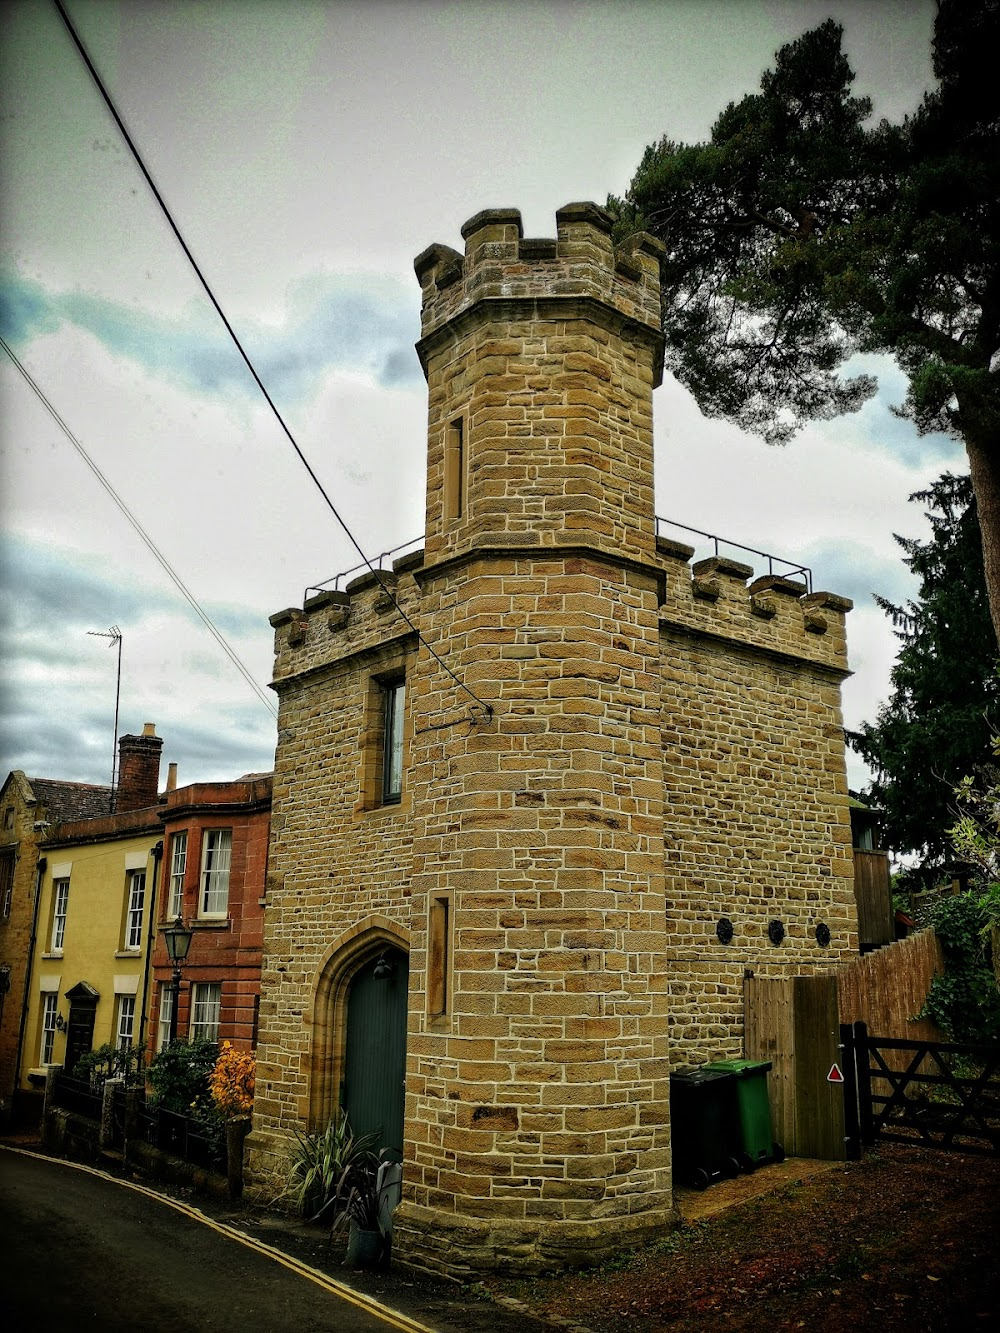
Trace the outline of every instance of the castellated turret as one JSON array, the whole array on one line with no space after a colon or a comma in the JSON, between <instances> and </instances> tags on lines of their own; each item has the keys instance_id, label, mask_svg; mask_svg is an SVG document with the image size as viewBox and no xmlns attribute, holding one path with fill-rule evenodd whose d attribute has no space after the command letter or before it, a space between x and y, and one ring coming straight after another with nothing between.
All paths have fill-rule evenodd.
<instances>
[{"instance_id":1,"label":"castellated turret","mask_svg":"<svg viewBox=\"0 0 1000 1333\"><path fill-rule=\"evenodd\" d=\"M672 1221L670 1066L743 1054L743 973L766 977L824 971L858 948L839 687L846 672L845 599L717 555L692 564L693 548L657 535L653 504L652 392L662 367L658 241L641 235L615 250L608 213L581 202L558 211L555 239L525 240L517 210L488 209L464 224L465 253L433 244L414 263L423 294L419 353L428 384L426 533L422 550L272 616L279 703L254 1132L249 1142L251 1177L265 1193L283 1176L291 1129L323 1129L337 1106L403 1156L403 1196L394 1221L394 1259L457 1277L488 1268L533 1272L592 1261L662 1231Z\"/></svg>"},{"instance_id":2,"label":"castellated turret","mask_svg":"<svg viewBox=\"0 0 1000 1333\"><path fill-rule=\"evenodd\" d=\"M423 294L420 355L429 386L426 548L428 562L482 542L552 547L586 541L634 555L653 554L652 388L659 382L662 359L659 284L661 243L646 235L634 237L625 253L612 249L610 215L589 202L559 209L555 240L524 239L518 210L496 209L480 212L464 225L465 256L441 244L429 247L414 263Z\"/></svg>"}]
</instances>

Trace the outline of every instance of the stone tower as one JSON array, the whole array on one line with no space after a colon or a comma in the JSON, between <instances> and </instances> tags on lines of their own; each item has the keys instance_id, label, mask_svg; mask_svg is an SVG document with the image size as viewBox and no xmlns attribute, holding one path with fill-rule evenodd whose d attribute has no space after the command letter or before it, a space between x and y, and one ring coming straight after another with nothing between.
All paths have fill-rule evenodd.
<instances>
[{"instance_id":1,"label":"stone tower","mask_svg":"<svg viewBox=\"0 0 1000 1333\"><path fill-rule=\"evenodd\" d=\"M826 970L858 948L839 684L846 673L845 600L771 573L750 583L751 567L717 556L691 565L692 548L655 535L651 398L661 363L658 242L642 235L614 250L608 214L585 202L558 211L556 239L525 240L516 210L486 210L464 225L465 254L435 244L415 261L423 296L419 353L429 388L425 548L273 616L278 713L253 1135L248 1142L251 1186L272 1198L285 1181L292 1130L322 1130L341 1105L357 1129L387 1125L404 1158L403 1199L395 1217L394 1254L410 1264L459 1276L496 1267L530 1272L594 1260L665 1226L671 1215L669 1065L742 1054L745 980Z\"/></svg>"},{"instance_id":2,"label":"stone tower","mask_svg":"<svg viewBox=\"0 0 1000 1333\"><path fill-rule=\"evenodd\" d=\"M658 571L654 556L652 393L661 360L658 242L643 236L623 259L612 250L609 216L591 203L559 210L556 240L524 240L517 210L485 210L465 224L466 256L434 245L415 261L423 292L421 354L429 392L427 524L420 583L422 639L417 659L411 751L414 854L411 995L424 995L424 1013L411 1016L407 1097L409 1190L396 1227L403 1253L534 1256L539 1265L589 1258L667 1220L670 1207L662 785L658 707ZM441 941L426 943L436 910L443 915ZM487 706L472 702L455 677Z\"/></svg>"}]
</instances>

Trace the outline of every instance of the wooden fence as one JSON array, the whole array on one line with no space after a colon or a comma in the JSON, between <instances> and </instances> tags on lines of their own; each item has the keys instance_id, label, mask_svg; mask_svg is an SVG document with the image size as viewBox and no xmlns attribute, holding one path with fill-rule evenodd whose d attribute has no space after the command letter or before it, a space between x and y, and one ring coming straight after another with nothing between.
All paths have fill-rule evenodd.
<instances>
[{"instance_id":1,"label":"wooden fence","mask_svg":"<svg viewBox=\"0 0 1000 1333\"><path fill-rule=\"evenodd\" d=\"M914 1018L925 1002L933 977L943 970L940 946L932 930L927 930L843 965L833 974L764 979L751 976L745 981L745 1050L748 1058L770 1060L769 1088L774 1136L789 1155L844 1160L846 1153L843 1084L830 1080L831 1072L844 1072L840 1025L862 1022L879 1038L938 1043L944 1036L932 1022ZM887 1056L889 1070L909 1058L906 1052L894 1050ZM888 1096L889 1085L877 1076L873 1083L875 1093Z\"/></svg>"},{"instance_id":2,"label":"wooden fence","mask_svg":"<svg viewBox=\"0 0 1000 1333\"><path fill-rule=\"evenodd\" d=\"M863 1021L871 1032L880 1036L908 1040L943 1041L944 1035L931 1020L914 1018L926 1000L933 978L944 970L940 945L932 929L927 929L875 952L853 960L837 971L840 1022L847 1024Z\"/></svg>"}]
</instances>

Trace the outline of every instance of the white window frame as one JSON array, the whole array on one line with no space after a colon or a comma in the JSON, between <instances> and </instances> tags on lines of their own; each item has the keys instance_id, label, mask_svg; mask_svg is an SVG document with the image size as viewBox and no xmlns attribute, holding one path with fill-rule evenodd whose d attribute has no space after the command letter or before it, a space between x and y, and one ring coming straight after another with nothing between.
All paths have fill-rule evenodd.
<instances>
[{"instance_id":1,"label":"white window frame","mask_svg":"<svg viewBox=\"0 0 1000 1333\"><path fill-rule=\"evenodd\" d=\"M55 1035L57 1030L56 1022L58 1015L58 1005L59 999L58 992L42 992L42 1028L40 1046L40 1065L44 1066L54 1063L53 1057Z\"/></svg>"},{"instance_id":2,"label":"white window frame","mask_svg":"<svg viewBox=\"0 0 1000 1333\"><path fill-rule=\"evenodd\" d=\"M382 683L383 731L382 781L381 801L383 805L399 803L402 797L404 750L405 698L405 679L401 678Z\"/></svg>"},{"instance_id":3,"label":"white window frame","mask_svg":"<svg viewBox=\"0 0 1000 1333\"><path fill-rule=\"evenodd\" d=\"M124 936L124 949L129 952L141 952L143 940L143 923L145 904L145 890L146 874L145 870L128 870L126 885L127 900L126 905L126 918Z\"/></svg>"},{"instance_id":4,"label":"white window frame","mask_svg":"<svg viewBox=\"0 0 1000 1333\"><path fill-rule=\"evenodd\" d=\"M167 912L167 919L171 921L183 915L183 901L188 845L188 831L178 831L171 836L171 854L169 890Z\"/></svg>"},{"instance_id":5,"label":"white window frame","mask_svg":"<svg viewBox=\"0 0 1000 1333\"><path fill-rule=\"evenodd\" d=\"M169 1043L173 1008L176 996L172 983L162 983L160 987L159 1004L157 1046L157 1052L164 1050Z\"/></svg>"},{"instance_id":6,"label":"white window frame","mask_svg":"<svg viewBox=\"0 0 1000 1333\"><path fill-rule=\"evenodd\" d=\"M189 1037L191 1041L200 1040L217 1041L221 1014L221 981L220 982L195 983L192 988L192 999Z\"/></svg>"},{"instance_id":7,"label":"white window frame","mask_svg":"<svg viewBox=\"0 0 1000 1333\"><path fill-rule=\"evenodd\" d=\"M50 952L54 954L62 954L64 945L70 881L68 877L53 879L53 908Z\"/></svg>"},{"instance_id":8,"label":"white window frame","mask_svg":"<svg viewBox=\"0 0 1000 1333\"><path fill-rule=\"evenodd\" d=\"M127 1050L132 1046L135 1026L136 996L131 994L122 994L117 997L116 1036L116 1045L119 1050Z\"/></svg>"},{"instance_id":9,"label":"white window frame","mask_svg":"<svg viewBox=\"0 0 1000 1333\"><path fill-rule=\"evenodd\" d=\"M228 914L229 884L232 847L232 829L228 828L204 829L202 840L202 858L198 916L208 918L225 918Z\"/></svg>"}]
</instances>

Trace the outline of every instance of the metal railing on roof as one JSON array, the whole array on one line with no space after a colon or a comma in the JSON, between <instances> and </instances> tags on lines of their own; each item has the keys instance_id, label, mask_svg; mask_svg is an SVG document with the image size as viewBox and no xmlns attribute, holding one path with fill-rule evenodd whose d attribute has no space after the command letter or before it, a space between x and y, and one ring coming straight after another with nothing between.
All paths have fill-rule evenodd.
<instances>
[{"instance_id":1,"label":"metal railing on roof","mask_svg":"<svg viewBox=\"0 0 1000 1333\"><path fill-rule=\"evenodd\" d=\"M409 541L371 557L368 562L362 562L352 567L314 585L307 586L303 595L303 604L312 595L326 591L341 591L342 582L363 574L373 568L382 571L403 554L415 551L422 547L425 537L421 535Z\"/></svg>"},{"instance_id":2,"label":"metal railing on roof","mask_svg":"<svg viewBox=\"0 0 1000 1333\"><path fill-rule=\"evenodd\" d=\"M811 568L768 552L668 519L656 516L656 536L665 535L662 530L666 528L676 529L706 539L711 543L712 553L718 558L726 553L722 548L755 556L767 561L767 573L792 580L801 579L808 594L812 592L812 572Z\"/></svg>"},{"instance_id":3,"label":"metal railing on roof","mask_svg":"<svg viewBox=\"0 0 1000 1333\"><path fill-rule=\"evenodd\" d=\"M736 541L665 518L656 516L656 536L665 535L663 529L669 528L700 537L711 543L712 553L717 557L725 553L723 549L741 552L767 561L767 574L803 581L806 592L812 592L812 571L810 567ZM303 605L310 596L326 591L340 591L345 582L374 568L383 571L402 555L420 549L424 542L424 535L420 536L373 556L369 563L361 563L306 588L303 595Z\"/></svg>"}]
</instances>

